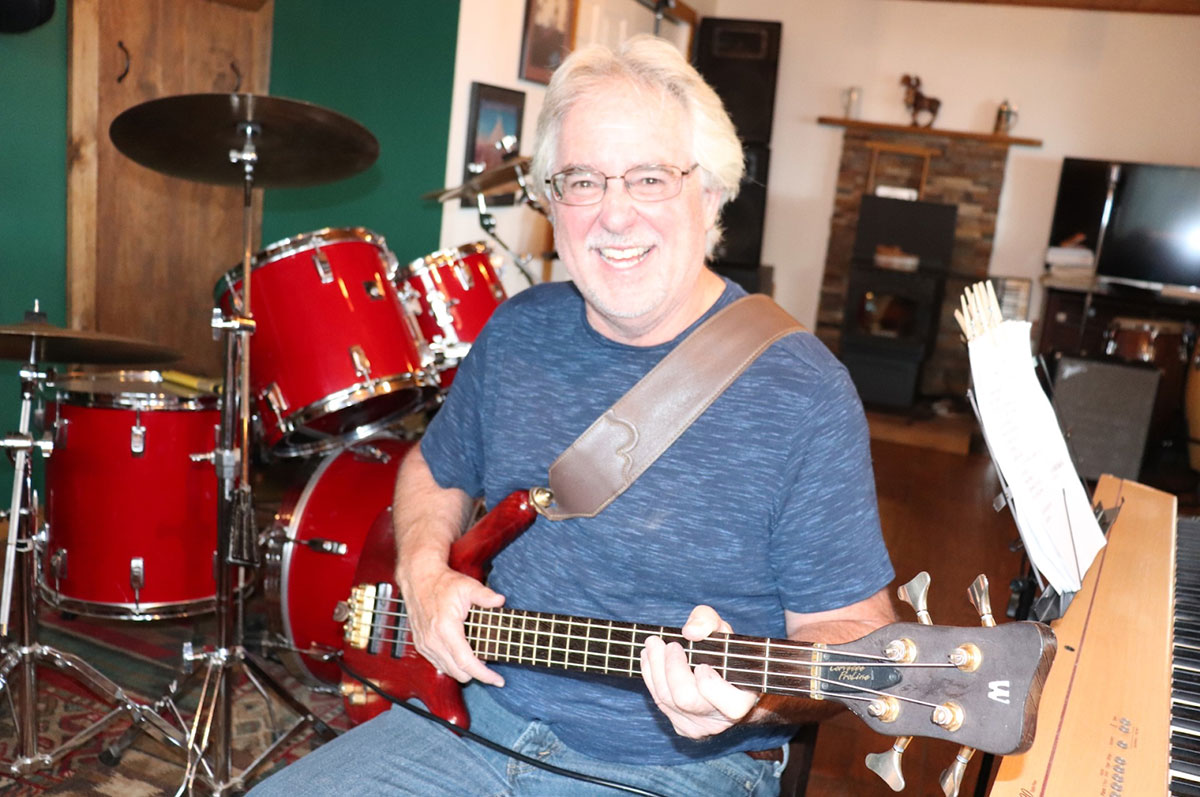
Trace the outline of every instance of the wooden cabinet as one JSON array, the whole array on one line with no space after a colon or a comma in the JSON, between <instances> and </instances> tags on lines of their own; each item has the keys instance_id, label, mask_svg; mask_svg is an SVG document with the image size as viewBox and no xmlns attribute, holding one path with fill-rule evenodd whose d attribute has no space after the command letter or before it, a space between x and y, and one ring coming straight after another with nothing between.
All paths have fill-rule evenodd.
<instances>
[{"instance_id":1,"label":"wooden cabinet","mask_svg":"<svg viewBox=\"0 0 1200 797\"><path fill-rule=\"evenodd\" d=\"M211 92L267 93L274 0L233 3L201 0L74 0L70 5L69 108L68 133L67 312L69 326L140 338L180 350L186 357L177 367L210 375L221 375L221 350L210 331L213 286L219 276L242 260L242 189L195 183L161 175L129 160L116 149L107 132L112 121L120 112L148 100L176 94ZM261 198L255 197L254 238L257 247Z\"/></svg>"}]
</instances>

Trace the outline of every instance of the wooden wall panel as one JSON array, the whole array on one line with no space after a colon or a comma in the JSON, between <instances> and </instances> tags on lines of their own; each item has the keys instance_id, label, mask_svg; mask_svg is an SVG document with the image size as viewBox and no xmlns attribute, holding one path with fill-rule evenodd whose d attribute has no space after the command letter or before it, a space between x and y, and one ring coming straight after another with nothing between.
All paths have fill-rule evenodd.
<instances>
[{"instance_id":1,"label":"wooden wall panel","mask_svg":"<svg viewBox=\"0 0 1200 797\"><path fill-rule=\"evenodd\" d=\"M196 183L161 175L122 156L108 137L108 126L120 112L151 99L178 94L234 91L267 94L273 3L269 0L257 11L199 0L76 0L71 5L71 38L68 198L67 308L69 325L140 338L179 349L186 356L178 367L209 375L221 375L220 348L210 332L212 289L218 277L242 259L243 189ZM251 227L256 248L261 216L261 192L257 190Z\"/></svg>"}]
</instances>

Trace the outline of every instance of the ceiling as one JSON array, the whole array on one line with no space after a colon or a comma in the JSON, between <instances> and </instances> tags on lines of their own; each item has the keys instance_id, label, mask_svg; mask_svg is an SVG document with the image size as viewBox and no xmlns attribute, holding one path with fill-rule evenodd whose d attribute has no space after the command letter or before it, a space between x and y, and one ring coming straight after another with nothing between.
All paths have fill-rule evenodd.
<instances>
[{"instance_id":1,"label":"ceiling","mask_svg":"<svg viewBox=\"0 0 1200 797\"><path fill-rule=\"evenodd\" d=\"M1200 15L1200 0L940 0L944 2L969 2L1008 5L1037 6L1089 10L1115 11L1149 13L1184 14Z\"/></svg>"}]
</instances>

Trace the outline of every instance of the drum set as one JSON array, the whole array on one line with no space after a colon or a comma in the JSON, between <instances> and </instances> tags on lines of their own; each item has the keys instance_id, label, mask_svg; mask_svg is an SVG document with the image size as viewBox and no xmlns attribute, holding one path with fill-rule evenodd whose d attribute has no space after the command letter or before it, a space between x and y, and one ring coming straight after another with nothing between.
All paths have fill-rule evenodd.
<instances>
[{"instance_id":1,"label":"drum set","mask_svg":"<svg viewBox=\"0 0 1200 797\"><path fill-rule=\"evenodd\" d=\"M327 739L335 733L275 679L244 643L243 601L261 583L271 632L262 646L307 686L333 691L338 683L342 628L333 618L335 605L346 597L372 520L390 503L398 467L453 381L454 372L493 311L507 297L498 275L502 259L483 241L437 251L401 264L382 236L364 228L327 228L291 237L251 253L251 188L308 185L350 176L372 165L379 150L373 135L350 119L306 103L263 96L214 94L167 97L130 108L115 119L109 133L118 150L146 167L185 179L244 186L242 262L222 275L214 287L213 328L226 336L223 381L150 368L179 358L176 352L144 341L53 326L36 307L19 323L0 327L0 359L21 360L21 414L18 431L2 439L15 465L0 606L0 691L8 690L17 730L19 756L0 763L0 772L18 777L52 766L123 714L132 720L128 732L101 757L113 764L141 731L182 751L187 760L180 792L198 784L217 795L240 790L278 748L306 726ZM145 706L78 656L38 641L38 604L75 615L138 623L216 614L216 640L199 650L185 644L181 673L158 702ZM38 747L37 668L53 667L113 702L112 712L50 752ZM233 772L231 754L232 692L242 675L269 701L273 697L291 708L297 718L241 772ZM522 186L526 159L511 159L460 186L426 195L437 201L469 196L488 215L483 197ZM298 462L268 529L257 531L254 466ZM176 701L199 683L199 708L186 723ZM39 452L44 460L45 511L33 489L33 462Z\"/></svg>"}]
</instances>

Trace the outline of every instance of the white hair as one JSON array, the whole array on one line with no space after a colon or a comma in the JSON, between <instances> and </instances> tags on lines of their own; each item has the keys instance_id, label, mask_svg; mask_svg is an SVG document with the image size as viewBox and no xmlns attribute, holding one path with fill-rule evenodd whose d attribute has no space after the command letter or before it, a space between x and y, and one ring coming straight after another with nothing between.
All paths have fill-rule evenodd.
<instances>
[{"instance_id":1,"label":"white hair","mask_svg":"<svg viewBox=\"0 0 1200 797\"><path fill-rule=\"evenodd\" d=\"M641 88L653 90L680 103L691 121L693 161L700 165L704 188L719 192L721 208L737 196L745 169L742 148L734 126L719 97L672 44L649 35L639 35L626 40L615 50L602 45L589 45L572 52L553 73L538 119L531 166L533 186L544 193L547 180L555 167L559 136L564 119L574 104L605 85L622 80ZM722 234L719 222L707 233L706 252L711 256Z\"/></svg>"}]
</instances>

